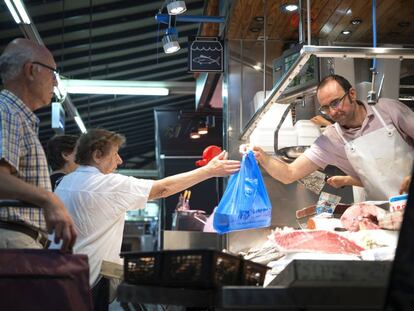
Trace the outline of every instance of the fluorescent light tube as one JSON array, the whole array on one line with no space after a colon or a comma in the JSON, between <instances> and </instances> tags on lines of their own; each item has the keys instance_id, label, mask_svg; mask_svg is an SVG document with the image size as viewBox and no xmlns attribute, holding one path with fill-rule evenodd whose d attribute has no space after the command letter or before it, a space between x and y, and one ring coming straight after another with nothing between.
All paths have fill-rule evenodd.
<instances>
[{"instance_id":1,"label":"fluorescent light tube","mask_svg":"<svg viewBox=\"0 0 414 311\"><path fill-rule=\"evenodd\" d=\"M21 19L24 24L31 24L30 19L24 6L21 0L13 0L13 2L19 14Z\"/></svg>"},{"instance_id":2,"label":"fluorescent light tube","mask_svg":"<svg viewBox=\"0 0 414 311\"><path fill-rule=\"evenodd\" d=\"M166 88L137 87L107 86L67 86L66 89L67 93L76 94L106 94L110 95L114 94L121 95L142 95L165 96L169 94L169 90Z\"/></svg>"},{"instance_id":3,"label":"fluorescent light tube","mask_svg":"<svg viewBox=\"0 0 414 311\"><path fill-rule=\"evenodd\" d=\"M60 82L67 93L78 94L105 94L114 95L112 94L121 95L138 95L161 96L165 96L169 94L169 89L165 87L157 85L157 82L127 81L105 80L85 80L67 79L69 80L62 79Z\"/></svg>"},{"instance_id":4,"label":"fluorescent light tube","mask_svg":"<svg viewBox=\"0 0 414 311\"><path fill-rule=\"evenodd\" d=\"M15 9L10 0L4 0L13 18L17 24L20 24L21 22L20 18Z\"/></svg>"},{"instance_id":5,"label":"fluorescent light tube","mask_svg":"<svg viewBox=\"0 0 414 311\"><path fill-rule=\"evenodd\" d=\"M87 133L86 127L85 126L82 120L79 116L74 116L74 119L82 133Z\"/></svg>"}]
</instances>

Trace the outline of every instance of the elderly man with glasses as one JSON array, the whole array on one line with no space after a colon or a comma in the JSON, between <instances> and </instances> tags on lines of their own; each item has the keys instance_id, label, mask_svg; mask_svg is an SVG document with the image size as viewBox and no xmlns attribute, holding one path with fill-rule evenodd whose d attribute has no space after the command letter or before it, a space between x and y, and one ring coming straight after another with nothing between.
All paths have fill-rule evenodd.
<instances>
[{"instance_id":1,"label":"elderly man with glasses","mask_svg":"<svg viewBox=\"0 0 414 311\"><path fill-rule=\"evenodd\" d=\"M377 104L372 106L358 100L356 91L344 77L337 75L330 75L322 80L317 89L317 98L320 105L319 109L321 113L330 117L335 123L327 127L324 132L305 153L298 157L294 162L287 164L270 157L260 147L253 147L257 160L272 177L286 184L307 176L320 168L324 169L328 165L334 165L350 176L343 177L335 176L328 179L328 183L335 187L347 185L363 186L369 200L388 200L389 197L408 190L414 157L414 112L404 104L392 99L380 98Z\"/></svg>"},{"instance_id":2,"label":"elderly man with glasses","mask_svg":"<svg viewBox=\"0 0 414 311\"><path fill-rule=\"evenodd\" d=\"M0 198L16 199L30 203L33 207L0 207L0 248L41 248L47 245L47 233L55 231L56 241L63 239L62 247L63 251L71 249L76 239L73 221L59 198L52 193L47 162L44 151L38 137L39 120L33 111L48 105L51 101L56 80L56 64L51 53L47 48L27 39L16 39L9 43L0 57L0 73L4 88L0 93L0 119L1 123L0 132L0 182Z\"/></svg>"}]
</instances>

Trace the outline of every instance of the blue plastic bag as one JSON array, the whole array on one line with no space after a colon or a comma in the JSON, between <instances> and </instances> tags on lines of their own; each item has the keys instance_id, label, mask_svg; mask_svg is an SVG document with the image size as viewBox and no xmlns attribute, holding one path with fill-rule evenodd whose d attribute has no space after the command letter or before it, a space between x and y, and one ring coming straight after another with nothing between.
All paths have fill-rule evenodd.
<instances>
[{"instance_id":1,"label":"blue plastic bag","mask_svg":"<svg viewBox=\"0 0 414 311\"><path fill-rule=\"evenodd\" d=\"M239 230L266 227L270 226L271 222L271 205L263 180L261 173L255 159L253 152L250 151L242 156L241 168L239 172L231 176L225 192L215 212L213 223L214 229L220 233L224 233Z\"/></svg>"}]
</instances>

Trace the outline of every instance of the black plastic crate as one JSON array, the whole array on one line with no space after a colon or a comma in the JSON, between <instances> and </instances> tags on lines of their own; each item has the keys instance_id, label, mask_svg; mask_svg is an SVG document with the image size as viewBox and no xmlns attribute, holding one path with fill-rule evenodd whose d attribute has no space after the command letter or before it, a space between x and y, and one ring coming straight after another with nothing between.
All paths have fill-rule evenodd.
<instances>
[{"instance_id":1,"label":"black plastic crate","mask_svg":"<svg viewBox=\"0 0 414 311\"><path fill-rule=\"evenodd\" d=\"M132 252L128 253L122 253L121 256L124 257L124 280L128 283L140 285L144 284L151 285L162 285L162 270L163 252Z\"/></svg>"},{"instance_id":2,"label":"black plastic crate","mask_svg":"<svg viewBox=\"0 0 414 311\"><path fill-rule=\"evenodd\" d=\"M165 251L163 261L163 281L165 286L178 287L188 287L211 288L227 285L238 285L240 281L241 258L240 257L224 253L214 250L175 250L173 251Z\"/></svg>"},{"instance_id":3,"label":"black plastic crate","mask_svg":"<svg viewBox=\"0 0 414 311\"><path fill-rule=\"evenodd\" d=\"M261 264L251 261L247 260L243 260L242 263L240 276L241 280L240 281L240 285L253 286L262 286L268 269L270 268L265 265Z\"/></svg>"}]
</instances>

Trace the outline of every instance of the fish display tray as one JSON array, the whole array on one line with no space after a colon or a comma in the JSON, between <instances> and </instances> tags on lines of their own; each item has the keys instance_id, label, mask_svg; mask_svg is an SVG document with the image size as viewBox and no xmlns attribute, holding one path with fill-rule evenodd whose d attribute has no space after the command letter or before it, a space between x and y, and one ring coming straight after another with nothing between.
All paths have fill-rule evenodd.
<instances>
[{"instance_id":1,"label":"fish display tray","mask_svg":"<svg viewBox=\"0 0 414 311\"><path fill-rule=\"evenodd\" d=\"M121 256L124 257L124 270L125 282L138 285L145 284L172 287L209 288L215 288L226 285L262 285L267 270L266 266L250 261L245 260L241 257L211 249L204 249L200 250L193 249L189 250L169 250L153 252L143 252L122 253Z\"/></svg>"}]
</instances>

